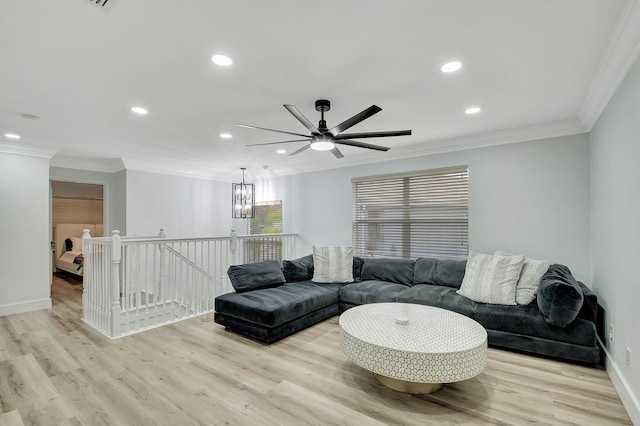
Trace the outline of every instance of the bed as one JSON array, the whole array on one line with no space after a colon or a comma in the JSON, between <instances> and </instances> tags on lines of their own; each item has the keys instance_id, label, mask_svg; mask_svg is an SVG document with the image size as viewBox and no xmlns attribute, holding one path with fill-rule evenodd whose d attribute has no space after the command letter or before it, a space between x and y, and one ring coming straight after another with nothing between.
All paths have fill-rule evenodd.
<instances>
[{"instance_id":1,"label":"bed","mask_svg":"<svg viewBox=\"0 0 640 426\"><path fill-rule=\"evenodd\" d=\"M103 236L103 224L59 224L55 226L55 264L56 270L70 273L80 277L83 275L82 258L82 237L84 228L89 230L92 237L98 237Z\"/></svg>"}]
</instances>

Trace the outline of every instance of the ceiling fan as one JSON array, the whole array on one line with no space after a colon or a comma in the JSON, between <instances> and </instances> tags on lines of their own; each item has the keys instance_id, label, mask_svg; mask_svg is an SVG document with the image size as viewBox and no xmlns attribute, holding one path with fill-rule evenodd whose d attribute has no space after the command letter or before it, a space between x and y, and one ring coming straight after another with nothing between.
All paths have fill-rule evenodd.
<instances>
[{"instance_id":1,"label":"ceiling fan","mask_svg":"<svg viewBox=\"0 0 640 426\"><path fill-rule=\"evenodd\" d=\"M344 145L376 150L386 151L391 148L352 140L356 138L370 138L411 135L411 130L356 133L341 133L353 126L381 111L380 107L373 105L329 130L324 119L324 113L330 110L330 100L320 99L315 101L315 109L322 114L317 128L293 105L284 104L284 107L312 133L310 135L241 124L236 126L252 129L256 129L297 136L305 139L301 139L246 145L250 146L256 146L309 141L310 143L291 153L290 156L296 155L310 148L321 151L329 151L338 159L345 157L336 145Z\"/></svg>"}]
</instances>

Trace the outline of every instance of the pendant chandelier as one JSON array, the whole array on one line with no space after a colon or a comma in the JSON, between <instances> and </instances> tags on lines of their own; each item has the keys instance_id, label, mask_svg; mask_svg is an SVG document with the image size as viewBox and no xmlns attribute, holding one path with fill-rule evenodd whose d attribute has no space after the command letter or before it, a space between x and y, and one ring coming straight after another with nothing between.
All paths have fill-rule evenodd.
<instances>
[{"instance_id":1,"label":"pendant chandelier","mask_svg":"<svg viewBox=\"0 0 640 426\"><path fill-rule=\"evenodd\" d=\"M244 176L246 168L241 168L242 172L242 183L232 183L232 217L244 219L247 218L255 218L254 184L246 184L244 180Z\"/></svg>"}]
</instances>

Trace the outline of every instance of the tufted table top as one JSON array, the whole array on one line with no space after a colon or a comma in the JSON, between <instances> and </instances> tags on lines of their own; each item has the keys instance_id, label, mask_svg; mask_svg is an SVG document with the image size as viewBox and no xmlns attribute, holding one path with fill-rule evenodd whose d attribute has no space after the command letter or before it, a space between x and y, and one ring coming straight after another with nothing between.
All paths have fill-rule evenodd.
<instances>
[{"instance_id":1,"label":"tufted table top","mask_svg":"<svg viewBox=\"0 0 640 426\"><path fill-rule=\"evenodd\" d=\"M356 364L374 373L399 380L422 383L447 383L469 379L483 371L486 365L487 351L487 334L485 329L475 321L463 315L443 309L423 305L400 303L374 303L351 308L340 315L340 339L343 352Z\"/></svg>"}]
</instances>

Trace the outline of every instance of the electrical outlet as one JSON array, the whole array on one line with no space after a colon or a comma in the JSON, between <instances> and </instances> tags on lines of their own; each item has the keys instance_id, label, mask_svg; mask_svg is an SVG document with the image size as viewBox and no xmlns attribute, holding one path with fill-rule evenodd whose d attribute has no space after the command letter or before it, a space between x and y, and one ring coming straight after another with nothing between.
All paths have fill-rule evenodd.
<instances>
[{"instance_id":1,"label":"electrical outlet","mask_svg":"<svg viewBox=\"0 0 640 426\"><path fill-rule=\"evenodd\" d=\"M631 350L628 346L626 349L626 365L630 367L631 367Z\"/></svg>"},{"instance_id":2,"label":"electrical outlet","mask_svg":"<svg viewBox=\"0 0 640 426\"><path fill-rule=\"evenodd\" d=\"M614 341L614 327L615 326L611 325L609 327L609 333L608 338L609 336L609 340L612 344Z\"/></svg>"}]
</instances>

